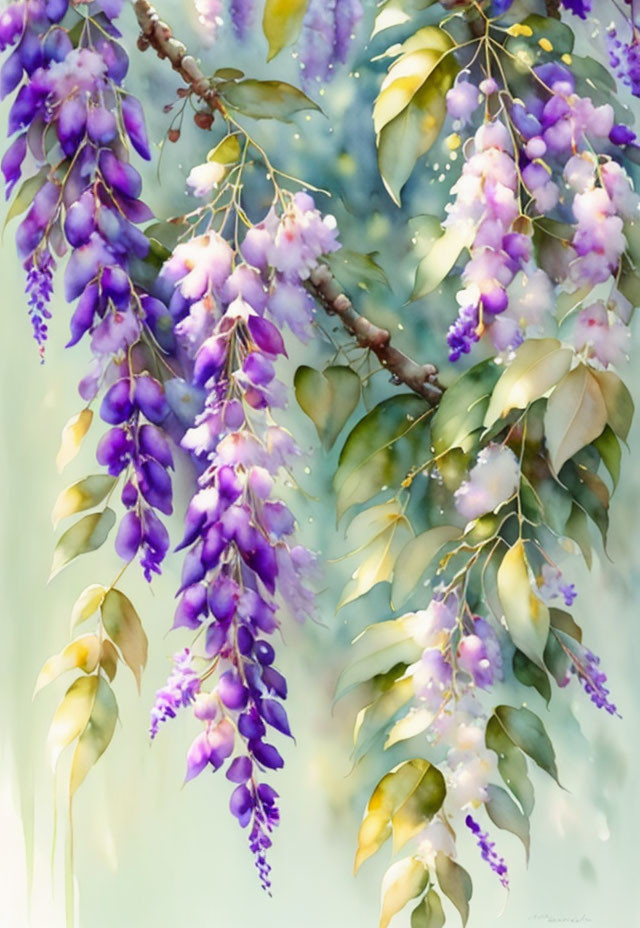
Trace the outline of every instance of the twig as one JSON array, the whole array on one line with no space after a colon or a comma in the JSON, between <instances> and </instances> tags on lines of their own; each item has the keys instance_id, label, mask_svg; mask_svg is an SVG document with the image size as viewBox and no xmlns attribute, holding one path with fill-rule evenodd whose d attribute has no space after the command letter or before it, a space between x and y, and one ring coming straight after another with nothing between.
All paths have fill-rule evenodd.
<instances>
[{"instance_id":1,"label":"twig","mask_svg":"<svg viewBox=\"0 0 640 928\"><path fill-rule=\"evenodd\" d=\"M309 281L315 296L328 314L337 316L345 328L354 336L361 347L371 350L390 373L395 383L403 383L434 406L439 403L444 389L437 383L437 368L430 364L419 364L391 345L391 337L388 331L377 326L358 313L347 296L343 294L326 264L314 269ZM194 94L213 110L225 112L221 101L215 89L204 75L194 57L188 54L186 46L174 37L171 28L161 20L153 6L146 0L134 0L133 6L141 31L137 46L143 51L150 47L154 49L160 58L167 58Z\"/></svg>"},{"instance_id":2,"label":"twig","mask_svg":"<svg viewBox=\"0 0 640 928\"><path fill-rule=\"evenodd\" d=\"M396 383L403 383L415 392L422 396L432 405L438 405L444 389L437 383L437 368L431 364L419 364L392 345L389 331L377 326L364 316L359 314L345 294L341 290L335 279L326 265L320 265L310 273L310 283L317 297L327 313L336 315L347 330L355 336L359 345L370 350L376 355L383 367L387 369Z\"/></svg>"}]
</instances>

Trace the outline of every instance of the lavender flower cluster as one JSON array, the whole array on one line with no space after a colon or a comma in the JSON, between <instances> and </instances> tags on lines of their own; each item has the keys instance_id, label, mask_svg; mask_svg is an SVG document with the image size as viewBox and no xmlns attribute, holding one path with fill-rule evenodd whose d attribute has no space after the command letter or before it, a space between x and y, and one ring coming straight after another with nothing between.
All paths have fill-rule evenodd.
<instances>
[{"instance_id":1,"label":"lavender flower cluster","mask_svg":"<svg viewBox=\"0 0 640 928\"><path fill-rule=\"evenodd\" d=\"M147 580L158 571L169 546L168 532L154 510L171 514L171 451L160 427L169 413L161 383L144 371L134 349L146 325L152 332L160 319L168 317L167 308L131 280L132 261L146 258L150 243L137 225L152 218L151 210L140 200L141 177L128 160L126 141L146 160L151 156L140 102L121 88L129 63L112 20L120 11L122 0L102 0L91 7L85 19L69 8L68 0L27 0L9 6L0 20L0 46L16 46L4 64L0 78L3 97L19 88L9 114L9 135L16 135L1 163L9 194L20 178L25 164L38 167L43 181L17 231L18 250L27 272L27 292L35 338L43 354L55 260L69 251L64 280L66 299L77 304L70 321L70 347L90 332L93 361L78 390L85 401L92 402L101 386L108 387L100 408L101 418L112 427L98 445L98 460L114 477L127 471L121 499L127 511L117 534L116 550L128 562L141 550L141 563ZM78 28L62 24L75 15Z\"/></svg>"},{"instance_id":2,"label":"lavender flower cluster","mask_svg":"<svg viewBox=\"0 0 640 928\"><path fill-rule=\"evenodd\" d=\"M187 510L184 537L178 548L187 550L174 626L204 631L205 679L217 671L215 688L197 695L193 711L206 727L188 750L187 780L209 767L217 771L239 746L240 752L226 773L235 786L230 809L244 828L251 824L249 840L264 889L270 885L266 854L278 816L275 793L267 784L258 782L259 771L280 769L284 762L279 750L266 739L268 728L287 736L291 734L283 702L288 694L286 680L274 665L275 649L268 639L279 629L278 602L284 604L299 621L313 614L314 597L306 582L316 562L310 551L292 542L296 521L286 504L275 496L275 479L298 452L290 434L272 421L270 411L286 404L286 390L275 374L274 363L286 351L280 328L286 325L303 340L309 338L313 304L302 284L323 254L337 249L335 221L319 214L310 195L298 193L280 216L273 209L261 223L248 230L237 251L214 230L177 245L160 275L173 289L170 307L176 321L176 336L193 365L192 386L205 392L204 408L181 442L200 464L199 487ZM167 689L159 692L153 718L166 718ZM167 688L176 693L175 708L184 703L182 686Z\"/></svg>"},{"instance_id":3,"label":"lavender flower cluster","mask_svg":"<svg viewBox=\"0 0 640 928\"><path fill-rule=\"evenodd\" d=\"M451 361L459 360L487 330L497 350L514 349L526 335L542 334L555 301L553 283L534 260L531 237L533 226L527 214L546 215L568 207L561 202L560 188L569 189L573 235L570 248L564 249L553 272L558 284L568 292L610 281L612 292L609 304L587 305L577 316L573 336L575 348L605 366L623 361L628 351L630 304L616 291L616 277L626 245L623 225L637 216L639 200L623 167L615 160L616 150L634 142L635 135L624 126L615 124L611 105L594 106L591 100L576 93L576 81L567 65L552 63L535 67L533 89L526 101L513 101L503 119L486 122L477 130L460 178L451 190L456 196L444 226L466 224L470 233L470 260L462 272L464 288L458 293L459 315L447 334ZM464 73L446 97L450 115L463 125L471 119L481 100L480 90L488 96L498 88L493 78L484 80L478 89Z\"/></svg>"},{"instance_id":4,"label":"lavender flower cluster","mask_svg":"<svg viewBox=\"0 0 640 928\"><path fill-rule=\"evenodd\" d=\"M318 83L330 81L337 65L346 62L353 35L363 17L363 8L361 0L310 0L305 15L299 44L301 75L304 86L309 88Z\"/></svg>"}]
</instances>

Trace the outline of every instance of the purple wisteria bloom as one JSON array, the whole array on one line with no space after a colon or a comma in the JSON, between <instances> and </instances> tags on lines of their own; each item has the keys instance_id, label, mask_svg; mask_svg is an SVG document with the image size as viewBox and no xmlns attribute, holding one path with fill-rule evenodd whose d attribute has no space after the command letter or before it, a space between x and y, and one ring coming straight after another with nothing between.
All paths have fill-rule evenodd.
<instances>
[{"instance_id":1,"label":"purple wisteria bloom","mask_svg":"<svg viewBox=\"0 0 640 928\"><path fill-rule=\"evenodd\" d=\"M600 658L591 651L579 645L572 645L571 649L566 648L571 660L571 672L577 676L585 692L597 708L603 708L611 715L619 715L616 705L609 700L609 690L605 685L607 681L607 676L600 668Z\"/></svg>"},{"instance_id":2,"label":"purple wisteria bloom","mask_svg":"<svg viewBox=\"0 0 640 928\"><path fill-rule=\"evenodd\" d=\"M465 817L465 824L474 835L481 852L482 859L486 861L490 867L498 876L503 887L509 888L508 870L504 858L500 857L495 850L495 843L490 841L488 832L482 831L480 824L469 814Z\"/></svg>"},{"instance_id":3,"label":"purple wisteria bloom","mask_svg":"<svg viewBox=\"0 0 640 928\"><path fill-rule=\"evenodd\" d=\"M310 0L305 15L299 44L301 73L303 84L308 88L317 83L330 81L337 64L346 62L353 34L362 19L363 11L361 0Z\"/></svg>"},{"instance_id":4,"label":"purple wisteria bloom","mask_svg":"<svg viewBox=\"0 0 640 928\"><path fill-rule=\"evenodd\" d=\"M191 704L200 690L200 679L192 665L192 658L189 649L185 648L182 652L175 654L173 660L173 669L165 685L157 691L154 705L151 712L150 735L152 739L157 735L160 724L171 718L175 718L178 710Z\"/></svg>"},{"instance_id":5,"label":"purple wisteria bloom","mask_svg":"<svg viewBox=\"0 0 640 928\"><path fill-rule=\"evenodd\" d=\"M279 817L274 790L254 778L257 771L278 770L285 764L269 733L292 736L285 708L288 684L275 665L276 655L270 638L280 627L279 609L284 607L299 621L314 613L314 596L307 584L315 567L315 556L294 542L295 520L287 505L275 496L277 476L299 454L290 434L271 420L271 411L286 405L286 390L276 375L276 362L287 353L280 326L284 324L306 336L312 319L307 299L293 299L292 306L301 310L297 317L280 313L278 294L284 286L295 295L305 294L303 284L323 254L337 249L335 220L320 215L311 197L302 193L292 197L282 215L272 210L235 248L213 231L179 244L162 269L161 278L174 289L170 302L178 342L192 364L191 389L204 391L204 406L184 435L181 446L195 457L201 476L186 513L184 536L178 548L186 551L174 626L203 631L204 658L210 661L212 690L198 696L194 711L205 727L191 745L187 759L187 780L208 768L219 769L238 746L242 753L231 762L226 776L237 785L231 797L231 810L243 828L250 825L249 842L264 889L270 886L266 852Z\"/></svg>"}]
</instances>

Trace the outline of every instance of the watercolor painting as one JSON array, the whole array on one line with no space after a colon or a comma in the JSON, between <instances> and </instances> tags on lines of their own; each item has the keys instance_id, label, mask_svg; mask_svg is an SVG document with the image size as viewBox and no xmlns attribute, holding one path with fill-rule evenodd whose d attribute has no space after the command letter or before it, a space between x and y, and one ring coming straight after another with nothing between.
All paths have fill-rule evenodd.
<instances>
[{"instance_id":1,"label":"watercolor painting","mask_svg":"<svg viewBox=\"0 0 640 928\"><path fill-rule=\"evenodd\" d=\"M596 928L627 928L638 923L635 880L639 722L640 436L633 411L640 395L640 336L634 318L640 292L640 0L65 0L16 0L0 8L1 171L6 195L3 217L4 356L2 366L1 640L0 923L5 928L247 928L431 928L583 924Z\"/></svg>"}]
</instances>

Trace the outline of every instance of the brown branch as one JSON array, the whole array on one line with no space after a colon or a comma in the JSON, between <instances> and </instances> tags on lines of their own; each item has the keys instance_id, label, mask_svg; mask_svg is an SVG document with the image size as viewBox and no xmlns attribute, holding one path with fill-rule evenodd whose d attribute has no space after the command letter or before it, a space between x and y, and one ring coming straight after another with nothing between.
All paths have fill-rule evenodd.
<instances>
[{"instance_id":1,"label":"brown branch","mask_svg":"<svg viewBox=\"0 0 640 928\"><path fill-rule=\"evenodd\" d=\"M358 313L348 298L342 291L326 265L321 265L312 272L309 280L315 296L328 314L337 316L347 331L354 335L359 345L373 352L384 367L388 369L395 383L403 383L434 406L440 401L444 389L437 383L437 368L430 364L419 364L390 344L391 337L388 331L377 326ZM154 7L146 0L134 0L133 6L141 31L137 46L143 51L152 46L160 58L167 58L194 94L198 97L212 110L218 110L224 114L224 109L216 90L205 76L193 56L189 55L186 46L174 37L170 27L160 19Z\"/></svg>"},{"instance_id":2,"label":"brown branch","mask_svg":"<svg viewBox=\"0 0 640 928\"><path fill-rule=\"evenodd\" d=\"M551 18L557 19L561 19L561 14L559 8L559 0L545 0L545 6L547 15Z\"/></svg>"},{"instance_id":3,"label":"brown branch","mask_svg":"<svg viewBox=\"0 0 640 928\"><path fill-rule=\"evenodd\" d=\"M395 383L403 383L434 406L438 404L444 390L437 382L437 368L430 364L419 364L392 345L389 331L377 326L364 316L359 314L345 294L341 290L327 265L320 265L311 272L310 282L319 300L328 314L337 316L345 328L354 335L359 345L372 351L384 367L388 369Z\"/></svg>"}]
</instances>

